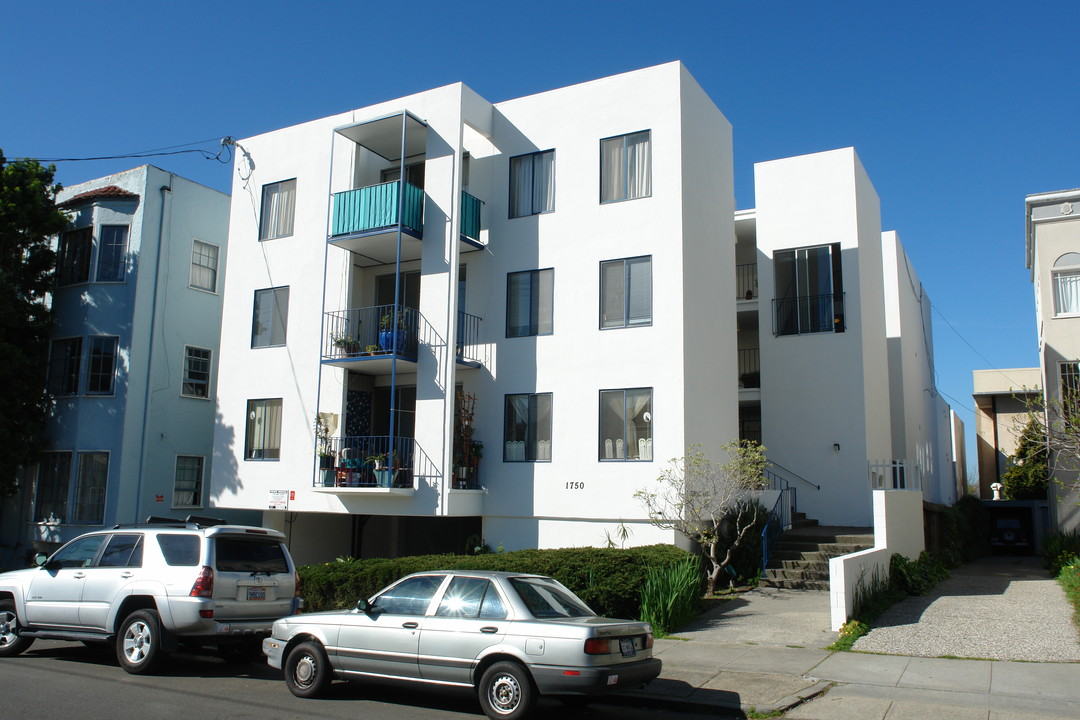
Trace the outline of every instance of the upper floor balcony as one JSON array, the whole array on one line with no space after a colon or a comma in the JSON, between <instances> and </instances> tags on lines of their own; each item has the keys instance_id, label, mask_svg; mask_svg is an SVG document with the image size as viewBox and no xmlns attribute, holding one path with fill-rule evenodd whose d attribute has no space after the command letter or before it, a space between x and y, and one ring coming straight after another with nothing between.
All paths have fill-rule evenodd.
<instances>
[{"instance_id":1,"label":"upper floor balcony","mask_svg":"<svg viewBox=\"0 0 1080 720\"><path fill-rule=\"evenodd\" d=\"M758 272L756 263L736 265L736 285L737 299L741 301L746 301L755 300L758 296Z\"/></svg>"}]
</instances>

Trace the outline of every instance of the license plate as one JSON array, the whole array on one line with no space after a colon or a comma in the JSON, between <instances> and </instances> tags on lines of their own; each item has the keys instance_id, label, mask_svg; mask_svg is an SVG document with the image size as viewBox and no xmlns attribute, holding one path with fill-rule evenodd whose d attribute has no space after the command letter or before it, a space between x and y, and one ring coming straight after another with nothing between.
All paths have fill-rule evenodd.
<instances>
[{"instance_id":1,"label":"license plate","mask_svg":"<svg viewBox=\"0 0 1080 720\"><path fill-rule=\"evenodd\" d=\"M618 684L618 675L610 675L607 679L607 684L612 686Z\"/></svg>"},{"instance_id":2,"label":"license plate","mask_svg":"<svg viewBox=\"0 0 1080 720\"><path fill-rule=\"evenodd\" d=\"M627 657L631 657L636 655L636 650L634 642L632 638L620 638L620 648L622 656Z\"/></svg>"},{"instance_id":3,"label":"license plate","mask_svg":"<svg viewBox=\"0 0 1080 720\"><path fill-rule=\"evenodd\" d=\"M265 588L261 588L249 587L247 590L247 600L266 600L266 592Z\"/></svg>"}]
</instances>

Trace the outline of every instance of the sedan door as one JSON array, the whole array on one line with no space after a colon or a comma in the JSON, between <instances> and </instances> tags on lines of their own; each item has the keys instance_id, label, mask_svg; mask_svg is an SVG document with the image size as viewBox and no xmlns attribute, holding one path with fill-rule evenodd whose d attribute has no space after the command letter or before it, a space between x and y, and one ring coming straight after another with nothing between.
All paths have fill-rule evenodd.
<instances>
[{"instance_id":1,"label":"sedan door","mask_svg":"<svg viewBox=\"0 0 1080 720\"><path fill-rule=\"evenodd\" d=\"M93 564L105 540L106 535L88 535L76 539L61 548L40 568L31 581L26 598L27 625L77 628L80 626L79 607L88 570Z\"/></svg>"},{"instance_id":2,"label":"sedan door","mask_svg":"<svg viewBox=\"0 0 1080 720\"><path fill-rule=\"evenodd\" d=\"M506 605L494 584L489 579L459 576L453 578L442 597L434 617L427 617L420 636L419 663L421 676L427 680L471 684L473 668L477 659L487 648L502 642L510 622L507 618Z\"/></svg>"},{"instance_id":3,"label":"sedan door","mask_svg":"<svg viewBox=\"0 0 1080 720\"><path fill-rule=\"evenodd\" d=\"M433 575L407 577L385 591L373 600L373 606L366 612L357 612L348 616L341 627L338 646L334 649L339 657L339 668L345 672L407 678L420 677L417 661L420 633L426 620L425 615L433 597L445 580L445 576Z\"/></svg>"}]
</instances>

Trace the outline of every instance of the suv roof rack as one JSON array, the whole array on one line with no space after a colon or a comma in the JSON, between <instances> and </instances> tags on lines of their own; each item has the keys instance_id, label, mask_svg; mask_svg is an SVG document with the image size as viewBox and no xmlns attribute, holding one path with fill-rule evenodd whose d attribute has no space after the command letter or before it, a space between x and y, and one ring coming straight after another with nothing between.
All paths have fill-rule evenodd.
<instances>
[{"instance_id":1,"label":"suv roof rack","mask_svg":"<svg viewBox=\"0 0 1080 720\"><path fill-rule=\"evenodd\" d=\"M217 526L226 525L227 521L221 519L191 515L184 519L150 515L144 523L123 523L114 525L113 529L148 527L170 527L180 529L198 529Z\"/></svg>"}]
</instances>

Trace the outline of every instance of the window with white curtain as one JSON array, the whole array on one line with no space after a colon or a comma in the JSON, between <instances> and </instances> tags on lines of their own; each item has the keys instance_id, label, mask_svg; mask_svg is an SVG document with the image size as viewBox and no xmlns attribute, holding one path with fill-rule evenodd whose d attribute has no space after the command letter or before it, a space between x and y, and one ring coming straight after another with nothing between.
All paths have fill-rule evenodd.
<instances>
[{"instance_id":1,"label":"window with white curtain","mask_svg":"<svg viewBox=\"0 0 1080 720\"><path fill-rule=\"evenodd\" d=\"M195 239L193 240L192 263L189 282L189 287L214 293L216 291L217 273L220 247Z\"/></svg>"},{"instance_id":2,"label":"window with white curtain","mask_svg":"<svg viewBox=\"0 0 1080 720\"><path fill-rule=\"evenodd\" d=\"M648 130L601 140L601 202L605 203L639 198L651 196L651 131Z\"/></svg>"},{"instance_id":3,"label":"window with white curtain","mask_svg":"<svg viewBox=\"0 0 1080 720\"><path fill-rule=\"evenodd\" d=\"M505 396L504 423L504 462L547 462L551 460L552 410L552 393L542 393L540 394L514 394Z\"/></svg>"},{"instance_id":4,"label":"window with white curtain","mask_svg":"<svg viewBox=\"0 0 1080 720\"><path fill-rule=\"evenodd\" d=\"M211 350L190 346L185 346L184 373L181 395L188 397L203 398L209 398L209 385L211 369Z\"/></svg>"},{"instance_id":5,"label":"window with white curtain","mask_svg":"<svg viewBox=\"0 0 1080 720\"><path fill-rule=\"evenodd\" d=\"M553 334L553 287L554 269L548 269L509 273L507 277L507 298L506 331L507 337L518 337Z\"/></svg>"},{"instance_id":6,"label":"window with white curtain","mask_svg":"<svg viewBox=\"0 0 1080 720\"><path fill-rule=\"evenodd\" d=\"M1066 253L1055 261L1052 271L1055 315L1071 315L1080 314L1080 253Z\"/></svg>"},{"instance_id":7,"label":"window with white curtain","mask_svg":"<svg viewBox=\"0 0 1080 720\"><path fill-rule=\"evenodd\" d=\"M554 166L555 150L538 152L510 158L510 187L509 216L515 218L554 211Z\"/></svg>"},{"instance_id":8,"label":"window with white curtain","mask_svg":"<svg viewBox=\"0 0 1080 720\"><path fill-rule=\"evenodd\" d=\"M78 457L78 473L76 485L74 523L85 524L99 524L103 522L108 471L109 457L108 452L79 452Z\"/></svg>"},{"instance_id":9,"label":"window with white curtain","mask_svg":"<svg viewBox=\"0 0 1080 720\"><path fill-rule=\"evenodd\" d=\"M600 391L600 420L599 459L603 461L652 461L653 455L652 409L652 387Z\"/></svg>"},{"instance_id":10,"label":"window with white curtain","mask_svg":"<svg viewBox=\"0 0 1080 720\"><path fill-rule=\"evenodd\" d=\"M255 290L254 301L251 347L255 348L279 346L286 344L287 323L289 296L289 287L284 287Z\"/></svg>"},{"instance_id":11,"label":"window with white curtain","mask_svg":"<svg viewBox=\"0 0 1080 720\"><path fill-rule=\"evenodd\" d=\"M280 448L282 413L282 398L250 400L247 403L247 413L245 437L245 460L278 460L280 456Z\"/></svg>"},{"instance_id":12,"label":"window with white curtain","mask_svg":"<svg viewBox=\"0 0 1080 720\"><path fill-rule=\"evenodd\" d=\"M651 256L646 256L601 262L601 329L651 325L652 320L652 291Z\"/></svg>"},{"instance_id":13,"label":"window with white curtain","mask_svg":"<svg viewBox=\"0 0 1080 720\"><path fill-rule=\"evenodd\" d=\"M116 371L118 348L118 338L110 336L91 336L89 340L89 351L86 394L107 395L113 394Z\"/></svg>"},{"instance_id":14,"label":"window with white curtain","mask_svg":"<svg viewBox=\"0 0 1080 720\"><path fill-rule=\"evenodd\" d=\"M39 458L36 494L36 506L34 518L36 522L66 521L69 489L72 452L45 452Z\"/></svg>"},{"instance_id":15,"label":"window with white curtain","mask_svg":"<svg viewBox=\"0 0 1080 720\"><path fill-rule=\"evenodd\" d=\"M129 229L127 225L105 225L100 228L98 253L96 274L95 278L97 282L124 282L127 265L127 243Z\"/></svg>"},{"instance_id":16,"label":"window with white curtain","mask_svg":"<svg viewBox=\"0 0 1080 720\"><path fill-rule=\"evenodd\" d=\"M296 187L296 180L292 179L263 186L259 239L265 240L289 236L293 234Z\"/></svg>"},{"instance_id":17,"label":"window with white curtain","mask_svg":"<svg viewBox=\"0 0 1080 720\"><path fill-rule=\"evenodd\" d=\"M177 455L176 459L172 508L198 508L202 506L202 494L204 458L200 456Z\"/></svg>"}]
</instances>

